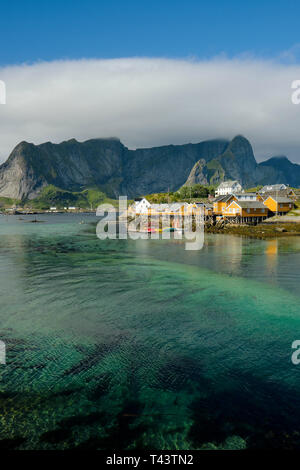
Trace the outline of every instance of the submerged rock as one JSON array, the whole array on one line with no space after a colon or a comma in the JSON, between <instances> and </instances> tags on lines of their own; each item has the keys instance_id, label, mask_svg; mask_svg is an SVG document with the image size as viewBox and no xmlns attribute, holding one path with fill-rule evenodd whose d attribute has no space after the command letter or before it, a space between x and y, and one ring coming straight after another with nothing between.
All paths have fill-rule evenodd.
<instances>
[{"instance_id":1,"label":"submerged rock","mask_svg":"<svg viewBox=\"0 0 300 470\"><path fill-rule=\"evenodd\" d=\"M214 443L210 442L203 444L200 448L200 450L245 450L247 446L246 445L246 441L242 438L239 436L234 435L229 437L222 443L223 444L217 445Z\"/></svg>"}]
</instances>

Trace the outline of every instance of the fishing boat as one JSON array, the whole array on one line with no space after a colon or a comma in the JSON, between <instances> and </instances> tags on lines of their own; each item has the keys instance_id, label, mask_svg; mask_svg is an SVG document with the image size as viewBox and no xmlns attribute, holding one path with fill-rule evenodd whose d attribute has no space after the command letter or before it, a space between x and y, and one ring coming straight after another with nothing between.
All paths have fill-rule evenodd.
<instances>
[{"instance_id":1,"label":"fishing boat","mask_svg":"<svg viewBox=\"0 0 300 470\"><path fill-rule=\"evenodd\" d=\"M182 233L183 231L182 229L174 227L167 227L163 229L163 232L175 232Z\"/></svg>"}]
</instances>

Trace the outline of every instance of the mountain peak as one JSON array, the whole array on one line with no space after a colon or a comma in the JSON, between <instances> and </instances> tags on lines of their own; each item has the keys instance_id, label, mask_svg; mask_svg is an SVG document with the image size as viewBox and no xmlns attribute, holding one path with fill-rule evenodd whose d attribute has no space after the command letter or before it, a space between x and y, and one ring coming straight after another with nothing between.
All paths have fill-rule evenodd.
<instances>
[{"instance_id":1,"label":"mountain peak","mask_svg":"<svg viewBox=\"0 0 300 470\"><path fill-rule=\"evenodd\" d=\"M300 186L300 166L292 163L285 157L281 156L257 165L250 142L243 135L237 135L230 142L216 139L182 146L177 145L131 150L126 147L116 138L91 139L80 143L74 138L58 144L47 143L36 145L23 141L17 145L6 162L0 166L0 196L18 199L36 197L45 186L53 185L64 190L77 191L85 187L96 187L111 197L117 197L121 194L126 194L129 198L152 193L165 192L168 188L172 191L178 190L187 180L190 173L189 184L217 184L227 179L238 180L245 188L261 184L267 184L271 182L288 183L293 186Z\"/></svg>"},{"instance_id":2,"label":"mountain peak","mask_svg":"<svg viewBox=\"0 0 300 470\"><path fill-rule=\"evenodd\" d=\"M260 165L267 166L273 166L277 167L290 165L294 165L286 156L280 155L279 156L275 156L271 157L267 160L264 161L260 163Z\"/></svg>"},{"instance_id":3,"label":"mountain peak","mask_svg":"<svg viewBox=\"0 0 300 470\"><path fill-rule=\"evenodd\" d=\"M274 160L275 162L275 160L278 161L289 161L290 163L290 160L288 159L289 158L283 155L277 155L279 156L274 156L269 159L268 161Z\"/></svg>"},{"instance_id":4,"label":"mountain peak","mask_svg":"<svg viewBox=\"0 0 300 470\"><path fill-rule=\"evenodd\" d=\"M246 151L250 151L253 155L253 153L252 147L248 139L242 135L237 135L230 141L229 146L230 149L239 149L243 148L248 150Z\"/></svg>"},{"instance_id":5,"label":"mountain peak","mask_svg":"<svg viewBox=\"0 0 300 470\"><path fill-rule=\"evenodd\" d=\"M71 144L78 143L78 141L74 138L70 138L72 139L69 139L61 143L67 144Z\"/></svg>"},{"instance_id":6,"label":"mountain peak","mask_svg":"<svg viewBox=\"0 0 300 470\"><path fill-rule=\"evenodd\" d=\"M237 134L239 135L234 136L232 140L231 141L231 142L235 142L236 141L250 143L248 139L244 136L241 134Z\"/></svg>"}]
</instances>

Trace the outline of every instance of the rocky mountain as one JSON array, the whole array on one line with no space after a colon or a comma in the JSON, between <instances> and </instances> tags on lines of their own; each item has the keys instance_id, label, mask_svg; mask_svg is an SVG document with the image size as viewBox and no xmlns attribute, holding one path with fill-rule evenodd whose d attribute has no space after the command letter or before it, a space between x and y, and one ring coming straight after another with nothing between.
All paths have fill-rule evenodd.
<instances>
[{"instance_id":1,"label":"rocky mountain","mask_svg":"<svg viewBox=\"0 0 300 470\"><path fill-rule=\"evenodd\" d=\"M207 185L209 184L210 178L208 167L205 159L200 159L193 167L185 184L187 186L192 186L196 184ZM221 180L221 175L220 178Z\"/></svg>"},{"instance_id":2,"label":"rocky mountain","mask_svg":"<svg viewBox=\"0 0 300 470\"><path fill-rule=\"evenodd\" d=\"M215 158L208 161L202 159L197 162L192 169L185 185L202 184L217 184L228 179L238 180L245 187L269 184L284 183L296 187L300 187L300 165L290 162L287 157L273 157L265 161L258 164L254 156L252 147L249 141L243 136L236 136L227 146L224 152Z\"/></svg>"},{"instance_id":3,"label":"rocky mountain","mask_svg":"<svg viewBox=\"0 0 300 470\"><path fill-rule=\"evenodd\" d=\"M216 157L225 150L228 142L224 140L213 140L200 143L177 146L172 145L145 149L129 150L117 139L94 139L80 143L73 139L59 144L54 144L49 142L39 145L23 142L16 146L6 162L0 166L0 196L9 197L18 199L27 198L33 198L38 195L42 188L50 184L54 185L62 189L77 191L87 187L96 187L103 191L109 196L114 197L123 194L133 197L138 195L177 189L184 184L194 163L204 157L208 160Z\"/></svg>"},{"instance_id":4,"label":"rocky mountain","mask_svg":"<svg viewBox=\"0 0 300 470\"><path fill-rule=\"evenodd\" d=\"M300 165L290 162L286 156L275 156L259 164L260 169L269 172L270 176L275 183L281 183L288 184L293 187L300 187Z\"/></svg>"},{"instance_id":5,"label":"rocky mountain","mask_svg":"<svg viewBox=\"0 0 300 470\"><path fill-rule=\"evenodd\" d=\"M19 199L36 197L42 189L50 184L65 190L78 191L90 187L96 187L110 196L126 195L132 197L156 192L173 191L185 184L216 184L227 179L237 179L246 187L262 184L281 182L300 187L300 165L291 163L286 157L274 157L260 164L256 162L251 145L245 137L238 136L230 141L222 139L205 141L197 144L173 145L142 149L130 150L117 139L93 139L80 143L74 139L57 144L49 142L39 145L23 142L17 145L5 163L0 166L0 196Z\"/></svg>"},{"instance_id":6,"label":"rocky mountain","mask_svg":"<svg viewBox=\"0 0 300 470\"><path fill-rule=\"evenodd\" d=\"M117 139L103 139L92 140L80 143L74 139L58 144L53 144L49 142L39 145L23 142L16 146L7 160L0 168L0 196L9 197L20 199L27 197L32 198L39 194L42 188L51 184L61 188L73 191L79 190L86 186L97 186L104 185L113 178L121 178L122 158L125 147Z\"/></svg>"}]
</instances>

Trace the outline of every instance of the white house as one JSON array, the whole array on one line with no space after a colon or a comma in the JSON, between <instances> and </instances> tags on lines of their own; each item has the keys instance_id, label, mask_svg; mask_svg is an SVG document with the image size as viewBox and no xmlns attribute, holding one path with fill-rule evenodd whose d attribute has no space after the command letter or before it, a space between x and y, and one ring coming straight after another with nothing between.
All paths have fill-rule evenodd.
<instances>
[{"instance_id":1,"label":"white house","mask_svg":"<svg viewBox=\"0 0 300 470\"><path fill-rule=\"evenodd\" d=\"M218 196L231 194L238 193L242 191L242 187L240 183L236 180L229 180L220 184L217 189L215 193L215 197L219 197Z\"/></svg>"},{"instance_id":2,"label":"white house","mask_svg":"<svg viewBox=\"0 0 300 470\"><path fill-rule=\"evenodd\" d=\"M151 206L150 202L145 198L140 198L136 199L131 207L132 211L133 211L137 214L144 214L148 212L148 210Z\"/></svg>"},{"instance_id":3,"label":"white house","mask_svg":"<svg viewBox=\"0 0 300 470\"><path fill-rule=\"evenodd\" d=\"M268 192L279 191L286 190L288 188L287 185L283 184L275 184L273 185L267 185L262 188L260 188L262 189L258 192L262 194Z\"/></svg>"}]
</instances>

